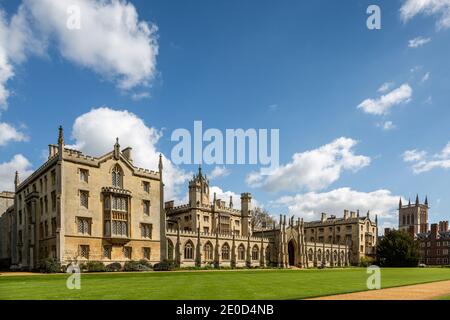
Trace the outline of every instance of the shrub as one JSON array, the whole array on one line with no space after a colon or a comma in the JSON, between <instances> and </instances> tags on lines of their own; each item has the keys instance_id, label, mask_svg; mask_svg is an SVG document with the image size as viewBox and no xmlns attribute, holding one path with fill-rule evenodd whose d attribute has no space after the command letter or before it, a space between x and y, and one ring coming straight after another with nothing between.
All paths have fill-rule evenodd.
<instances>
[{"instance_id":1,"label":"shrub","mask_svg":"<svg viewBox=\"0 0 450 320\"><path fill-rule=\"evenodd\" d=\"M127 261L124 265L124 271L148 271L152 269L151 264L144 260L140 260L142 261Z\"/></svg>"},{"instance_id":2,"label":"shrub","mask_svg":"<svg viewBox=\"0 0 450 320\"><path fill-rule=\"evenodd\" d=\"M408 233L403 231L393 230L386 234L377 246L377 254L380 265L384 267L417 267L420 259L420 250L418 242L413 239Z\"/></svg>"},{"instance_id":3,"label":"shrub","mask_svg":"<svg viewBox=\"0 0 450 320\"><path fill-rule=\"evenodd\" d=\"M166 259L161 262L154 265L153 268L154 271L171 271L175 269L175 265L173 261L171 260L166 260Z\"/></svg>"},{"instance_id":4,"label":"shrub","mask_svg":"<svg viewBox=\"0 0 450 320\"><path fill-rule=\"evenodd\" d=\"M121 271L122 269L122 267L120 263L116 262L110 264L105 267L106 271L110 272L114 272Z\"/></svg>"},{"instance_id":5,"label":"shrub","mask_svg":"<svg viewBox=\"0 0 450 320\"><path fill-rule=\"evenodd\" d=\"M365 257L361 257L359 265L361 266L359 267L368 267L374 264L375 260L376 259L372 259L374 258L363 256Z\"/></svg>"},{"instance_id":6,"label":"shrub","mask_svg":"<svg viewBox=\"0 0 450 320\"><path fill-rule=\"evenodd\" d=\"M88 272L102 272L106 271L106 269L105 265L101 262L88 262L86 266Z\"/></svg>"},{"instance_id":7,"label":"shrub","mask_svg":"<svg viewBox=\"0 0 450 320\"><path fill-rule=\"evenodd\" d=\"M47 273L57 273L61 272L61 263L53 258L48 258L40 263L39 270L40 272Z\"/></svg>"}]
</instances>

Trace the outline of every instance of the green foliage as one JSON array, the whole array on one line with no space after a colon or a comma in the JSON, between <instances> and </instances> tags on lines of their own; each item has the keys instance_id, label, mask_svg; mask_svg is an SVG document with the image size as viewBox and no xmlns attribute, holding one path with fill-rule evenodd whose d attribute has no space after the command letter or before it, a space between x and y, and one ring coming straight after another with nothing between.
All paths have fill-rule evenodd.
<instances>
[{"instance_id":1,"label":"green foliage","mask_svg":"<svg viewBox=\"0 0 450 320\"><path fill-rule=\"evenodd\" d=\"M377 254L379 266L388 267L417 267L420 259L420 250L419 245L407 232L394 230L386 234L377 246Z\"/></svg>"},{"instance_id":2,"label":"green foliage","mask_svg":"<svg viewBox=\"0 0 450 320\"><path fill-rule=\"evenodd\" d=\"M106 269L105 265L101 262L95 262L91 261L86 264L86 268L88 272L105 272L106 270Z\"/></svg>"},{"instance_id":3,"label":"green foliage","mask_svg":"<svg viewBox=\"0 0 450 320\"><path fill-rule=\"evenodd\" d=\"M106 271L110 272L114 272L121 271L122 269L122 267L120 263L116 262L109 264L106 266Z\"/></svg>"},{"instance_id":4,"label":"green foliage","mask_svg":"<svg viewBox=\"0 0 450 320\"><path fill-rule=\"evenodd\" d=\"M39 266L39 271L43 273L57 273L61 272L61 263L53 258L47 258L47 259L41 262Z\"/></svg>"},{"instance_id":5,"label":"green foliage","mask_svg":"<svg viewBox=\"0 0 450 320\"><path fill-rule=\"evenodd\" d=\"M152 269L150 264L148 264L148 262L143 260L139 261L132 261L134 260L125 262L124 267L124 271L148 271Z\"/></svg>"},{"instance_id":6,"label":"green foliage","mask_svg":"<svg viewBox=\"0 0 450 320\"><path fill-rule=\"evenodd\" d=\"M153 268L154 271L171 271L175 270L175 265L173 261L165 259L161 262L154 265Z\"/></svg>"},{"instance_id":7,"label":"green foliage","mask_svg":"<svg viewBox=\"0 0 450 320\"><path fill-rule=\"evenodd\" d=\"M361 267L368 267L374 264L375 263L375 259L370 257L364 256L365 257L361 257L359 265Z\"/></svg>"}]
</instances>

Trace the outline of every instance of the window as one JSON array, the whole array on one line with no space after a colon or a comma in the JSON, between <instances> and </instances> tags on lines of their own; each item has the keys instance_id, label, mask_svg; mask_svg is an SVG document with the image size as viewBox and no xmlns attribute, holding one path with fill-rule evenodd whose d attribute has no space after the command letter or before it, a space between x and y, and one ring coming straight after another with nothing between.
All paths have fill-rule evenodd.
<instances>
[{"instance_id":1,"label":"window","mask_svg":"<svg viewBox=\"0 0 450 320\"><path fill-rule=\"evenodd\" d=\"M22 212L23 211L19 210L19 224L22 224Z\"/></svg>"},{"instance_id":2,"label":"window","mask_svg":"<svg viewBox=\"0 0 450 320\"><path fill-rule=\"evenodd\" d=\"M252 250L252 260L258 260L259 258L259 251L257 246L255 245Z\"/></svg>"},{"instance_id":3,"label":"window","mask_svg":"<svg viewBox=\"0 0 450 320\"><path fill-rule=\"evenodd\" d=\"M88 208L88 204L89 192L87 191L80 191L80 203L81 207Z\"/></svg>"},{"instance_id":4,"label":"window","mask_svg":"<svg viewBox=\"0 0 450 320\"><path fill-rule=\"evenodd\" d=\"M132 248L130 247L125 247L123 248L124 258L129 259L131 259L132 255Z\"/></svg>"},{"instance_id":5,"label":"window","mask_svg":"<svg viewBox=\"0 0 450 320\"><path fill-rule=\"evenodd\" d=\"M45 213L48 213L48 199L46 195L44 198L44 205Z\"/></svg>"},{"instance_id":6,"label":"window","mask_svg":"<svg viewBox=\"0 0 450 320\"><path fill-rule=\"evenodd\" d=\"M56 211L56 193L54 190L51 194L51 201L52 211Z\"/></svg>"},{"instance_id":7,"label":"window","mask_svg":"<svg viewBox=\"0 0 450 320\"><path fill-rule=\"evenodd\" d=\"M123 173L120 167L120 166L117 165L113 168L112 173L112 184L114 187L121 188L123 187Z\"/></svg>"},{"instance_id":8,"label":"window","mask_svg":"<svg viewBox=\"0 0 450 320\"><path fill-rule=\"evenodd\" d=\"M230 260L230 248L228 244L224 244L222 247L222 252L221 250L222 255L222 259L225 260Z\"/></svg>"},{"instance_id":9,"label":"window","mask_svg":"<svg viewBox=\"0 0 450 320\"><path fill-rule=\"evenodd\" d=\"M313 251L314 250L310 249L308 251L308 259L309 261L313 261Z\"/></svg>"},{"instance_id":10,"label":"window","mask_svg":"<svg viewBox=\"0 0 450 320\"><path fill-rule=\"evenodd\" d=\"M203 216L203 218L204 222L208 223L209 221L209 216Z\"/></svg>"},{"instance_id":11,"label":"window","mask_svg":"<svg viewBox=\"0 0 450 320\"><path fill-rule=\"evenodd\" d=\"M79 256L82 258L88 259L89 257L89 246L87 245L80 245L79 250Z\"/></svg>"},{"instance_id":12,"label":"window","mask_svg":"<svg viewBox=\"0 0 450 320\"><path fill-rule=\"evenodd\" d=\"M184 250L184 258L187 259L193 259L193 246L191 242L189 242L185 245Z\"/></svg>"},{"instance_id":13,"label":"window","mask_svg":"<svg viewBox=\"0 0 450 320\"><path fill-rule=\"evenodd\" d=\"M141 224L141 236L142 238L151 239L152 237L152 225L150 224Z\"/></svg>"},{"instance_id":14,"label":"window","mask_svg":"<svg viewBox=\"0 0 450 320\"><path fill-rule=\"evenodd\" d=\"M52 236L55 236L56 234L56 218L52 218L51 223L51 230Z\"/></svg>"},{"instance_id":15,"label":"window","mask_svg":"<svg viewBox=\"0 0 450 320\"><path fill-rule=\"evenodd\" d=\"M88 183L88 179L89 171L85 169L80 169L79 171L80 177L80 181L83 182Z\"/></svg>"},{"instance_id":16,"label":"window","mask_svg":"<svg viewBox=\"0 0 450 320\"><path fill-rule=\"evenodd\" d=\"M112 209L116 211L122 211L127 212L128 210L128 199L125 197L114 197L116 196L112 197Z\"/></svg>"},{"instance_id":17,"label":"window","mask_svg":"<svg viewBox=\"0 0 450 320\"><path fill-rule=\"evenodd\" d=\"M104 258L108 259L112 259L111 258L112 247L110 246L104 246L103 249L103 254Z\"/></svg>"},{"instance_id":18,"label":"window","mask_svg":"<svg viewBox=\"0 0 450 320\"><path fill-rule=\"evenodd\" d=\"M151 251L149 247L144 247L143 250L143 259L150 260L150 255Z\"/></svg>"},{"instance_id":19,"label":"window","mask_svg":"<svg viewBox=\"0 0 450 320\"><path fill-rule=\"evenodd\" d=\"M439 242L437 242L437 247L440 247L441 245L441 243Z\"/></svg>"},{"instance_id":20,"label":"window","mask_svg":"<svg viewBox=\"0 0 450 320\"><path fill-rule=\"evenodd\" d=\"M48 237L49 233L48 235L48 223L49 222L45 221L45 226L44 231L45 237Z\"/></svg>"},{"instance_id":21,"label":"window","mask_svg":"<svg viewBox=\"0 0 450 320\"><path fill-rule=\"evenodd\" d=\"M322 251L319 249L317 252L317 259L320 263L322 260Z\"/></svg>"},{"instance_id":22,"label":"window","mask_svg":"<svg viewBox=\"0 0 450 320\"><path fill-rule=\"evenodd\" d=\"M77 229L79 234L88 235L90 235L90 219L88 218L80 218L80 216L77 220Z\"/></svg>"},{"instance_id":23,"label":"window","mask_svg":"<svg viewBox=\"0 0 450 320\"><path fill-rule=\"evenodd\" d=\"M39 228L39 238L42 239L44 235L44 227L42 222L41 221Z\"/></svg>"},{"instance_id":24,"label":"window","mask_svg":"<svg viewBox=\"0 0 450 320\"><path fill-rule=\"evenodd\" d=\"M204 251L205 260L212 260L213 256L213 254L212 245L210 243L206 243L208 244L205 244Z\"/></svg>"},{"instance_id":25,"label":"window","mask_svg":"<svg viewBox=\"0 0 450 320\"><path fill-rule=\"evenodd\" d=\"M144 214L148 216L149 214L150 216L150 201L146 200L143 200L143 210Z\"/></svg>"},{"instance_id":26,"label":"window","mask_svg":"<svg viewBox=\"0 0 450 320\"><path fill-rule=\"evenodd\" d=\"M149 193L150 191L150 183L146 181L143 181L143 188L144 192Z\"/></svg>"},{"instance_id":27,"label":"window","mask_svg":"<svg viewBox=\"0 0 450 320\"><path fill-rule=\"evenodd\" d=\"M238 260L245 260L245 247L241 244L238 248Z\"/></svg>"},{"instance_id":28,"label":"window","mask_svg":"<svg viewBox=\"0 0 450 320\"><path fill-rule=\"evenodd\" d=\"M203 227L203 232L208 234L209 232L209 227Z\"/></svg>"},{"instance_id":29,"label":"window","mask_svg":"<svg viewBox=\"0 0 450 320\"><path fill-rule=\"evenodd\" d=\"M119 221L113 220L112 223L112 231L113 235L118 236L127 236L127 222L125 221Z\"/></svg>"},{"instance_id":30,"label":"window","mask_svg":"<svg viewBox=\"0 0 450 320\"><path fill-rule=\"evenodd\" d=\"M51 173L51 184L54 186L56 183L56 174L55 170L52 170Z\"/></svg>"}]
</instances>

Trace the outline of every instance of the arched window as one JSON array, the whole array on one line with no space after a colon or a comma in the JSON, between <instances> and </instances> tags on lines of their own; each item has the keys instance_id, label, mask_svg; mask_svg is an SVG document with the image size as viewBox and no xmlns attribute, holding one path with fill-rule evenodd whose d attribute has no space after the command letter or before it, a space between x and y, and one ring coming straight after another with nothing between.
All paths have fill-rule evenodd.
<instances>
[{"instance_id":1,"label":"arched window","mask_svg":"<svg viewBox=\"0 0 450 320\"><path fill-rule=\"evenodd\" d=\"M257 245L255 245L252 249L252 260L258 260L259 258L259 250Z\"/></svg>"},{"instance_id":2,"label":"arched window","mask_svg":"<svg viewBox=\"0 0 450 320\"><path fill-rule=\"evenodd\" d=\"M344 263L345 261L344 262L345 258L344 252L341 251L340 255L341 263Z\"/></svg>"},{"instance_id":3,"label":"arched window","mask_svg":"<svg viewBox=\"0 0 450 320\"><path fill-rule=\"evenodd\" d=\"M212 260L213 258L213 252L211 242L210 244L209 242L205 244L204 249L204 254L205 260Z\"/></svg>"},{"instance_id":4,"label":"arched window","mask_svg":"<svg viewBox=\"0 0 450 320\"><path fill-rule=\"evenodd\" d=\"M314 250L310 249L308 251L308 259L309 261L313 261L313 251Z\"/></svg>"},{"instance_id":5,"label":"arched window","mask_svg":"<svg viewBox=\"0 0 450 320\"><path fill-rule=\"evenodd\" d=\"M317 259L318 261L322 261L322 251L319 249L317 252Z\"/></svg>"},{"instance_id":6,"label":"arched window","mask_svg":"<svg viewBox=\"0 0 450 320\"><path fill-rule=\"evenodd\" d=\"M325 256L326 262L329 262L330 260L330 251L328 250L326 250L326 252Z\"/></svg>"},{"instance_id":7,"label":"arched window","mask_svg":"<svg viewBox=\"0 0 450 320\"><path fill-rule=\"evenodd\" d=\"M241 244L238 248L238 260L245 260L245 249L244 245Z\"/></svg>"},{"instance_id":8,"label":"arched window","mask_svg":"<svg viewBox=\"0 0 450 320\"><path fill-rule=\"evenodd\" d=\"M335 263L337 263L338 255L337 257L337 253L335 250L333 253L333 258Z\"/></svg>"},{"instance_id":9,"label":"arched window","mask_svg":"<svg viewBox=\"0 0 450 320\"><path fill-rule=\"evenodd\" d=\"M121 166L115 165L112 171L112 184L114 187L121 188L123 187L123 173L120 167Z\"/></svg>"},{"instance_id":10,"label":"arched window","mask_svg":"<svg viewBox=\"0 0 450 320\"><path fill-rule=\"evenodd\" d=\"M225 260L230 260L230 248L228 244L224 244L222 247L222 259Z\"/></svg>"},{"instance_id":11,"label":"arched window","mask_svg":"<svg viewBox=\"0 0 450 320\"><path fill-rule=\"evenodd\" d=\"M193 246L191 242L189 242L185 245L184 250L184 258L187 259L193 259Z\"/></svg>"},{"instance_id":12,"label":"arched window","mask_svg":"<svg viewBox=\"0 0 450 320\"><path fill-rule=\"evenodd\" d=\"M173 260L174 258L174 248L173 244L171 240L168 240L168 258L169 260Z\"/></svg>"},{"instance_id":13,"label":"arched window","mask_svg":"<svg viewBox=\"0 0 450 320\"><path fill-rule=\"evenodd\" d=\"M403 225L406 225L406 217L407 216L403 215Z\"/></svg>"}]
</instances>

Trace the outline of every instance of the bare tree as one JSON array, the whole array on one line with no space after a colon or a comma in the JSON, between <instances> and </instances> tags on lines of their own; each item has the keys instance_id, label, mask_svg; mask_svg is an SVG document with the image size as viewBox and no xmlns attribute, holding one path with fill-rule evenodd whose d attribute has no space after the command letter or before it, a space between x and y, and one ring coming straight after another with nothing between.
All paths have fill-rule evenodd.
<instances>
[{"instance_id":1,"label":"bare tree","mask_svg":"<svg viewBox=\"0 0 450 320\"><path fill-rule=\"evenodd\" d=\"M251 226L253 231L254 230L258 230L268 228L270 228L273 224L275 220L274 219L269 213L267 210L259 207L255 207L252 213Z\"/></svg>"}]
</instances>

